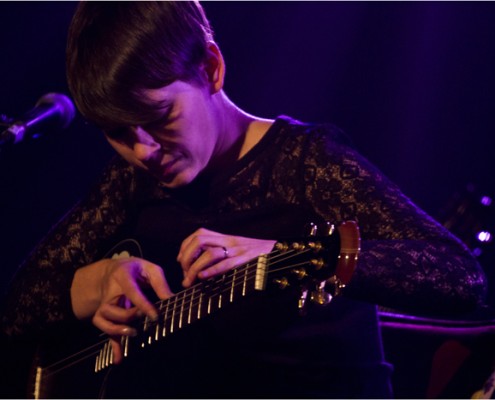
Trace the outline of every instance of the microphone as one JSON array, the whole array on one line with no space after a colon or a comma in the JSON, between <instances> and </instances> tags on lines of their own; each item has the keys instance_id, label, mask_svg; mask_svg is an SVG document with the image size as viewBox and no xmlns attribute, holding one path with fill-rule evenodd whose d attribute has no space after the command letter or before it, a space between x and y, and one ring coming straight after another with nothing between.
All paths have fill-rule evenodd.
<instances>
[{"instance_id":1,"label":"microphone","mask_svg":"<svg viewBox=\"0 0 495 400\"><path fill-rule=\"evenodd\" d=\"M65 95L57 93L49 93L42 96L38 101L33 109L29 111L21 118L15 122L0 134L0 146L16 144L22 141L32 138L36 138L51 131L67 128L75 116L75 108L73 102Z\"/></svg>"}]
</instances>

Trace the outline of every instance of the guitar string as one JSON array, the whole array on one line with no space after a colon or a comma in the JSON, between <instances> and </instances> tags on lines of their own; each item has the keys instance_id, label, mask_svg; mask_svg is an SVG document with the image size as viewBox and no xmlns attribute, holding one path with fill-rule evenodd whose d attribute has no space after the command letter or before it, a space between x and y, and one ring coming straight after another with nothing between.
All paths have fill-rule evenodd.
<instances>
[{"instance_id":1,"label":"guitar string","mask_svg":"<svg viewBox=\"0 0 495 400\"><path fill-rule=\"evenodd\" d=\"M105 339L63 359L58 361L51 365L44 368L45 374L47 376L54 374L75 364L85 359L94 355L98 355L101 351L101 345L106 343L109 339L107 334L103 333L99 336L105 336ZM176 311L175 306L179 301L185 301L185 295L186 291L182 291L173 297L171 303L175 304L171 312L175 315ZM218 294L218 289L208 297L212 298ZM79 355L86 353L96 347L98 347L95 351L81 356ZM165 316L165 324L169 317L163 313L159 316ZM69 362L68 364L65 364L58 369L55 369L58 365ZM249 265L239 269L247 269L255 264ZM183 299L179 300L180 294L183 294ZM75 358L75 360L70 362L68 361ZM247 278L248 279L252 278L249 275ZM196 285L197 288L200 284ZM159 302L154 304L159 304Z\"/></svg>"},{"instance_id":2,"label":"guitar string","mask_svg":"<svg viewBox=\"0 0 495 400\"><path fill-rule=\"evenodd\" d=\"M219 292L222 285L216 286L214 287L213 292L208 294L208 299L214 299L215 296L219 296L244 283L245 280L253 279L257 271L252 268L257 265L257 262L249 262L244 265L235 269L236 271L240 271L240 275L239 279L235 278L232 282L240 279L242 282L231 285ZM44 368L45 372L46 373L51 375L71 366L85 359L101 352L101 348L100 347L93 352L79 358L69 364L66 364L62 367L56 370L53 370L55 366L78 356L90 350L95 347L107 342L109 340L107 334L103 333L99 336L107 337L105 339L64 359L60 360L49 366ZM271 258L283 258L269 264L271 266L291 258L298 255L303 254L310 250L296 251L287 251L280 254L279 255L277 250L269 254L276 254ZM189 288L187 290L180 292L172 298L172 300L174 307L171 311L174 315L177 310L176 311L175 305L180 301L185 303L186 292L194 288ZM293 268L298 265L291 265L280 269L267 271L267 273L272 273L280 270ZM166 324L170 318L175 316L170 317L165 313L159 315L161 316L165 316L163 322ZM242 271L249 270L250 275L242 275ZM195 306L196 304L188 305L185 311L189 311L190 308ZM216 283L220 283L226 277L219 278ZM181 293L183 294L183 299L178 299ZM203 285L200 282L196 287ZM233 270L229 271L233 276ZM156 328L156 322L152 326ZM164 302L171 299L164 300L160 302ZM156 304L160 304L159 300ZM180 312L183 313L184 309Z\"/></svg>"},{"instance_id":3,"label":"guitar string","mask_svg":"<svg viewBox=\"0 0 495 400\"><path fill-rule=\"evenodd\" d=\"M56 362L48 367L43 368L44 376L48 377L68 368L90 357L96 356L101 353L101 346L108 342L108 334L102 334L99 336L106 336L105 339L65 358ZM157 324L162 330L168 322L175 318L175 310L172 310L169 316L167 312L160 315L164 317L162 322L152 322L151 328L155 328L156 330ZM308 264L308 262L296 264L268 272L269 273L292 268L302 265ZM219 296L230 291L230 288L226 288L219 292L212 294L209 298L213 300L215 296ZM181 313L187 312L199 303L187 306ZM65 364L59 368L55 369L56 366L62 363L67 362L72 359L75 360ZM80 355L89 351L97 346L98 348L88 354ZM188 321L183 325L188 325L196 321ZM172 326L170 326L169 335L173 333ZM234 287L240 286L243 282L234 285ZM257 271L255 271L250 275L255 275ZM177 298L181 292L173 298ZM253 278L253 276L249 276L248 279ZM183 327L177 327L178 330ZM147 332L143 330L142 334ZM179 302L178 298L175 303Z\"/></svg>"},{"instance_id":4,"label":"guitar string","mask_svg":"<svg viewBox=\"0 0 495 400\"><path fill-rule=\"evenodd\" d=\"M85 359L88 357L98 354L100 351L100 346L105 343L109 340L108 334L104 333L100 333L99 337L105 337L98 342L91 345L65 358L55 362L52 364L43 368L50 373L57 373L60 369L54 370L57 366L74 358L77 360L68 365L76 363ZM202 284L201 282L193 287L179 293L172 298L177 300L177 297L182 293L194 288L199 288ZM236 269L240 270L247 269L253 265L248 262L247 264L243 265ZM276 251L271 252L268 256L276 258L278 254L278 250L274 250ZM96 350L86 355L79 357L82 354L84 354L94 348L98 348ZM159 305L159 308L162 308L162 303L165 301L159 301L155 303L155 306ZM66 368L65 364L61 369ZM51 370L55 371L50 372Z\"/></svg>"},{"instance_id":5,"label":"guitar string","mask_svg":"<svg viewBox=\"0 0 495 400\"><path fill-rule=\"evenodd\" d=\"M166 315L169 312L176 312L175 306L180 302L191 302L194 296L198 295L200 296L205 294L205 289L209 291L206 292L209 298L213 298L221 290L230 290L240 285L235 283L241 280L240 284L249 279L253 278L257 271L252 269L257 265L257 261L250 261L250 262L228 271L220 277L212 278L211 284L207 281L201 282L193 286L178 293L171 298L157 301L154 305L160 310L165 309L165 313L159 313L159 317ZM276 265L277 263L292 258L287 256L289 251L281 254L276 250L269 254L270 260L270 266ZM143 325L154 322L148 317L146 317ZM245 271L250 270L251 275L246 275ZM286 257L281 260L277 259L281 257ZM191 297L190 301L185 299ZM225 289L221 288L227 286Z\"/></svg>"},{"instance_id":6,"label":"guitar string","mask_svg":"<svg viewBox=\"0 0 495 400\"><path fill-rule=\"evenodd\" d=\"M166 302L167 304L164 313L159 313L159 317L163 317L167 319L169 313L176 313L175 305L179 303L190 303L184 311L189 311L189 309L199 304L200 298L206 292L202 291L197 292L192 289L190 294L185 291L180 292L172 298L155 303L159 305L159 309L163 309ZM232 281L223 282L220 280L216 283L222 283L214 287L212 292L207 293L209 298L213 298L216 296L220 296L233 291L231 290L237 288L245 282L255 277L257 272L256 270L249 272L250 276L245 274L237 277L233 277ZM269 273L273 273L282 271L285 269L292 269L299 266L307 265L308 261L297 264L292 264L289 266L277 269L270 269ZM156 323L156 321L152 321L147 317L146 321L143 325ZM198 303L194 303L193 300L198 300ZM172 310L170 310L170 304L172 304ZM182 298L179 297L182 293ZM254 264L249 267L255 266Z\"/></svg>"},{"instance_id":7,"label":"guitar string","mask_svg":"<svg viewBox=\"0 0 495 400\"><path fill-rule=\"evenodd\" d=\"M100 346L109 340L108 334L103 333L98 336L106 338L98 342L48 366L43 368L46 375L51 375L56 373L101 352ZM291 250L283 252L276 250L266 255L271 259L283 258L270 263L271 266L291 258L305 253L311 250L308 249L299 251ZM234 269L241 274L245 271L251 269L258 264L256 262L249 262L239 267ZM198 288L204 284L204 281L186 290L180 292L172 298L173 300L167 299L166 301L177 303L179 295L183 293L184 298L186 292L190 291L194 288ZM234 284L233 287L237 287L242 284L244 284L243 280L252 279L258 271L254 270L249 272L253 276L242 276L240 278L242 282ZM58 365L74 358L77 358L68 364L66 364L58 369L53 369ZM280 270L294 268L292 265L280 269L267 271L267 273L272 273ZM218 291L219 287L212 288L216 292L209 295L210 299L219 294ZM97 346L98 349L81 357L78 356L89 351ZM220 293L220 295L227 291L231 290L229 285L229 288ZM218 278L217 282L220 282L226 278ZM164 300L154 303L157 304L163 303ZM168 317L164 317L164 322L166 323ZM159 315L164 316L167 314L163 313ZM233 273L234 270L230 270L229 273Z\"/></svg>"},{"instance_id":8,"label":"guitar string","mask_svg":"<svg viewBox=\"0 0 495 400\"><path fill-rule=\"evenodd\" d=\"M232 273L230 277L219 278L214 287L209 291L202 290L196 291L195 289L202 284L185 291L180 292L172 298L157 302L159 310L166 310L159 313L159 318L166 322L171 318L174 318L177 311L177 306L181 307L181 314L188 312L195 307L200 305L203 295L206 295L209 300L215 301L215 297L219 297L230 292L231 293L241 285L245 285L249 281L256 277L257 271L251 268L258 264L252 264L240 269L236 269L236 274ZM158 322L146 317L143 330L145 331L148 324L155 328ZM270 270L268 273L276 272L277 270ZM247 274L242 272L248 270Z\"/></svg>"},{"instance_id":9,"label":"guitar string","mask_svg":"<svg viewBox=\"0 0 495 400\"><path fill-rule=\"evenodd\" d=\"M143 324L144 328L140 334L141 344L143 348L146 344L146 338L149 345L153 341L158 341L160 336L162 338L169 334L173 334L174 329L180 330L183 326L187 326L201 318L191 320L191 310L198 305L198 313L201 315L200 305L202 296L205 292L199 292L199 296L195 298L198 292L188 290L179 293L171 299L161 301L160 310L166 302L167 304L165 312L160 313L157 321L152 321L149 319ZM222 285L217 285L212 293L207 293L207 301L219 302L212 306L214 312L221 308L221 296L230 292L232 294L232 289L241 285L245 285L245 281L253 278L258 271L252 269L257 263L248 264L243 268L239 268L235 271L251 268L251 276L239 274L239 278L234 276L232 281L220 277L216 283L222 283ZM309 260L304 262L276 269L272 268L266 273L271 273L287 269L292 269L298 266L310 264ZM298 251L297 253L285 258L282 261L304 253L304 251ZM186 322L182 322L182 317L187 318ZM269 263L271 267L277 263ZM184 317L186 313L189 313L189 317ZM160 328L163 334L158 334ZM193 300L199 300L196 304ZM236 283L234 282L241 280L241 282ZM166 333L167 329L170 332ZM224 280L228 282L222 282Z\"/></svg>"},{"instance_id":10,"label":"guitar string","mask_svg":"<svg viewBox=\"0 0 495 400\"><path fill-rule=\"evenodd\" d=\"M144 324L143 333L145 333L151 329L156 329L158 325L162 330L167 328L167 324L177 317L177 309L175 306L180 303L188 303L187 306L180 306L182 310L180 312L179 316L194 310L197 305L198 307L198 312L200 313L201 296L205 293L200 291L199 294L194 293L189 296L183 295L183 297L179 298L180 293L176 296L172 302L172 307L167 306L165 312L159 314L159 320L155 321L149 320ZM208 293L208 299L214 301L218 301L222 295L232 293L232 289L244 284L244 282L241 282L230 285L222 285L224 288L219 287L215 293ZM271 270L267 273L272 273L301 266L308 265L308 261L297 264L293 264L287 267L280 268L276 270ZM200 316L192 320L188 317L184 325L188 325L200 319ZM170 324L169 329L170 333L172 333L175 323L175 321ZM251 279L255 276L256 272L255 272L246 279ZM216 305L211 308L218 309L222 307L218 305ZM183 327L179 324L178 329ZM245 281L244 277L239 277ZM160 336L164 337L165 333ZM190 296L190 300L186 298ZM229 302L233 302L233 300L229 300Z\"/></svg>"},{"instance_id":11,"label":"guitar string","mask_svg":"<svg viewBox=\"0 0 495 400\"><path fill-rule=\"evenodd\" d=\"M213 283L214 287L207 294L210 299L224 294L230 292L246 281L256 276L257 270L252 268L257 266L257 262L251 261L244 265L229 271L222 276L216 279ZM199 284L178 293L173 297L165 300L161 300L155 303L158 309L162 310L166 304L165 313L159 313L159 317L163 317L166 321L169 312L175 314L176 311L175 306L179 303L191 303L185 311L199 304L192 303L194 296L199 296L198 300L206 292L202 291L196 292L195 289L205 284L200 282ZM278 254L278 256L283 258L270 263L270 270L266 273L272 273L280 271L284 269L272 269L277 263L284 262L288 259L298 255L303 254L309 250L300 251L295 254L295 251ZM153 321L147 316L143 325L152 324L156 325L156 321ZM299 266L295 264L291 264L287 269L290 269ZM250 275L242 274L245 270L249 270ZM172 303L172 310L169 309ZM186 300L187 297L192 299ZM231 276L234 279L230 280ZM179 297L182 293L182 298ZM277 258L275 256L271 258ZM240 276L234 276L238 274ZM240 283L234 283L240 281Z\"/></svg>"}]
</instances>

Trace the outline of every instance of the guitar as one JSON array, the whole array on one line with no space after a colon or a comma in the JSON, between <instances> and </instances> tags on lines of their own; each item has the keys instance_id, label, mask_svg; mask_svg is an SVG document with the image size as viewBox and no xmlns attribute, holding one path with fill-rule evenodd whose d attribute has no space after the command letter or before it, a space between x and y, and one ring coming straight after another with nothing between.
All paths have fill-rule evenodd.
<instances>
[{"instance_id":1,"label":"guitar","mask_svg":"<svg viewBox=\"0 0 495 400\"><path fill-rule=\"evenodd\" d=\"M354 221L343 222L338 228L328 224L326 236L310 236L302 240L277 242L271 253L262 255L221 275L198 283L165 300L158 301L155 305L160 314L156 322L146 317L136 323L137 337L124 336L120 339L124 355L124 363L131 362L133 354L164 340L182 329L214 314L234 303L255 293L275 288L280 290L297 289L299 296L298 305L300 314L304 315L311 304L325 305L331 302L332 298L341 294L342 290L351 280L357 261L360 249L360 238L358 226ZM108 334L99 334L97 340L65 357L55 360L46 360L42 354L35 359L32 378L28 388L28 396L36 399L43 398L60 398L69 397L67 390L77 393L77 397L95 397L100 390L113 364L113 353ZM109 251L109 256L114 257L143 256L138 242L128 240ZM86 375L91 368L94 382L79 382L77 377ZM60 344L59 339L49 347L48 353L59 348ZM81 374L69 371L78 368ZM78 385L78 389L74 391L74 385Z\"/></svg>"}]
</instances>

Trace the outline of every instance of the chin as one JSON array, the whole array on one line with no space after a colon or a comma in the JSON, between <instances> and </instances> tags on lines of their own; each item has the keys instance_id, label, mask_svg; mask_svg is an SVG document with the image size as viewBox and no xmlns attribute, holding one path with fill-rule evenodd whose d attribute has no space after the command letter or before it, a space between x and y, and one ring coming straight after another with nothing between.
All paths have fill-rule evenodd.
<instances>
[{"instance_id":1,"label":"chin","mask_svg":"<svg viewBox=\"0 0 495 400\"><path fill-rule=\"evenodd\" d=\"M163 177L160 179L161 183L161 185L167 188L172 189L180 188L186 186L192 182L196 177L196 175L192 174L188 174L183 172L170 178Z\"/></svg>"}]
</instances>

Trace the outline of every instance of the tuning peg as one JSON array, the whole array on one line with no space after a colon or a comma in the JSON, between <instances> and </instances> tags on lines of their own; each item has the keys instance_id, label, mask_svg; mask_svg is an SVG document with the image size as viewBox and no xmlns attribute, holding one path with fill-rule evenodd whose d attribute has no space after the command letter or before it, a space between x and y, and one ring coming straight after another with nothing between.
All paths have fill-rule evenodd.
<instances>
[{"instance_id":1,"label":"tuning peg","mask_svg":"<svg viewBox=\"0 0 495 400\"><path fill-rule=\"evenodd\" d=\"M289 282L287 278L286 277L282 277L282 278L275 279L272 281L278 285L280 289L284 289L289 286Z\"/></svg>"},{"instance_id":2,"label":"tuning peg","mask_svg":"<svg viewBox=\"0 0 495 400\"><path fill-rule=\"evenodd\" d=\"M309 242L308 245L308 247L312 249L315 253L317 253L323 249L323 246L321 242Z\"/></svg>"},{"instance_id":3,"label":"tuning peg","mask_svg":"<svg viewBox=\"0 0 495 400\"><path fill-rule=\"evenodd\" d=\"M306 224L304 228L303 236L316 236L318 232L318 227L315 223L311 222L307 224Z\"/></svg>"},{"instance_id":4,"label":"tuning peg","mask_svg":"<svg viewBox=\"0 0 495 400\"><path fill-rule=\"evenodd\" d=\"M307 271L303 268L296 268L291 271L294 274L298 280L301 280L308 276L308 275Z\"/></svg>"},{"instance_id":5,"label":"tuning peg","mask_svg":"<svg viewBox=\"0 0 495 400\"><path fill-rule=\"evenodd\" d=\"M301 295L298 301L298 304L299 314L303 316L304 315L306 314L306 302L307 298L308 290L303 290L301 293Z\"/></svg>"},{"instance_id":6,"label":"tuning peg","mask_svg":"<svg viewBox=\"0 0 495 400\"><path fill-rule=\"evenodd\" d=\"M325 261L321 258L317 259L312 259L311 258L310 263L317 271L321 269L325 266Z\"/></svg>"},{"instance_id":7,"label":"tuning peg","mask_svg":"<svg viewBox=\"0 0 495 400\"><path fill-rule=\"evenodd\" d=\"M298 252L302 251L306 249L306 245L304 243L300 242L295 242L291 244L291 248Z\"/></svg>"},{"instance_id":8,"label":"tuning peg","mask_svg":"<svg viewBox=\"0 0 495 400\"><path fill-rule=\"evenodd\" d=\"M321 229L322 233L321 231L322 236L332 236L335 230L335 225L327 221L327 222L324 223Z\"/></svg>"},{"instance_id":9,"label":"tuning peg","mask_svg":"<svg viewBox=\"0 0 495 400\"><path fill-rule=\"evenodd\" d=\"M284 252L288 251L289 247L289 245L285 242L277 242L275 245L275 249L279 251Z\"/></svg>"},{"instance_id":10,"label":"tuning peg","mask_svg":"<svg viewBox=\"0 0 495 400\"><path fill-rule=\"evenodd\" d=\"M316 290L311 292L311 294L310 298L312 303L319 305L326 305L330 303L333 297L330 293L328 293L323 289L325 289L326 281L322 281Z\"/></svg>"},{"instance_id":11,"label":"tuning peg","mask_svg":"<svg viewBox=\"0 0 495 400\"><path fill-rule=\"evenodd\" d=\"M334 275L328 279L324 282L325 284L325 290L329 292L334 296L339 296L346 285L340 280L338 276Z\"/></svg>"}]
</instances>

